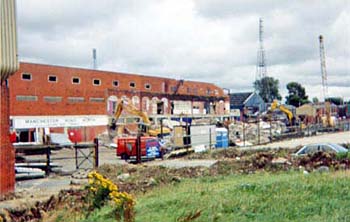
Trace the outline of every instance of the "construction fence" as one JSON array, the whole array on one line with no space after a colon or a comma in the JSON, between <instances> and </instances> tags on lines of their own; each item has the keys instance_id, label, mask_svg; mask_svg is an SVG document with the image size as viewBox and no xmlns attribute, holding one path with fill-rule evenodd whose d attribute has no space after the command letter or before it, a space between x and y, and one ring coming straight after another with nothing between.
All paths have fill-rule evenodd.
<instances>
[{"instance_id":1,"label":"construction fence","mask_svg":"<svg viewBox=\"0 0 350 222\"><path fill-rule=\"evenodd\" d=\"M248 146L261 145L292 138L296 138L312 136L326 133L330 133L346 131L350 131L350 119L337 120L334 125L328 127L321 124L316 124L288 126L283 122L278 120L264 121L252 120L241 122L232 123L226 128L223 127L219 128L214 125L199 125L177 126L174 127L174 134L172 144L174 149L187 148L192 148L195 152L199 152L210 149L222 148L226 148L230 146Z\"/></svg>"},{"instance_id":2,"label":"construction fence","mask_svg":"<svg viewBox=\"0 0 350 222\"><path fill-rule=\"evenodd\" d=\"M346 131L350 131L350 119L341 119L343 120L338 120L331 126L326 126L322 123L305 125L301 124L293 126L288 126L283 122L278 120L262 121L256 120L252 120L241 122L237 122L229 126L229 136L231 145L247 146L267 144L273 142L291 138L297 138L318 135L324 133L329 133Z\"/></svg>"}]
</instances>

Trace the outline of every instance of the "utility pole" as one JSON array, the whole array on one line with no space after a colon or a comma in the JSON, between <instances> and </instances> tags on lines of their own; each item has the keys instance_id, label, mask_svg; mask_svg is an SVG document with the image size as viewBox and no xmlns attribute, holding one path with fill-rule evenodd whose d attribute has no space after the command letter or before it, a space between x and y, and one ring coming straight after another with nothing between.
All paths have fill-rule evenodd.
<instances>
[{"instance_id":1,"label":"utility pole","mask_svg":"<svg viewBox=\"0 0 350 222\"><path fill-rule=\"evenodd\" d=\"M97 68L97 52L95 48L94 47L92 51L93 61L93 69L96 70Z\"/></svg>"}]
</instances>

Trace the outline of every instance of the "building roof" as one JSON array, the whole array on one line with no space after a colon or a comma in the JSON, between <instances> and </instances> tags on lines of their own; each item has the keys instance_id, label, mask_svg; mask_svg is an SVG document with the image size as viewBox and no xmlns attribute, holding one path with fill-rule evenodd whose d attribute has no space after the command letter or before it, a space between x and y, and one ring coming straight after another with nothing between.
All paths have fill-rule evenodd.
<instances>
[{"instance_id":1,"label":"building roof","mask_svg":"<svg viewBox=\"0 0 350 222\"><path fill-rule=\"evenodd\" d=\"M246 101L253 93L254 92L243 92L241 93L233 93L229 94L230 98L230 104L233 106L238 106L243 105Z\"/></svg>"}]
</instances>

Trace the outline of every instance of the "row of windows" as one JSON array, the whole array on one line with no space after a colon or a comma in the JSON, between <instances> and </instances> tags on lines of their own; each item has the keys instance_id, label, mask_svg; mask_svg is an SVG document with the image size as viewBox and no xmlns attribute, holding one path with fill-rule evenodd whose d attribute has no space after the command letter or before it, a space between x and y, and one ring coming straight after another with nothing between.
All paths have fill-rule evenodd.
<instances>
[{"instance_id":1,"label":"row of windows","mask_svg":"<svg viewBox=\"0 0 350 222\"><path fill-rule=\"evenodd\" d=\"M17 95L16 98L17 101L38 101L38 96L24 95ZM45 102L54 103L62 102L63 98L62 97L54 96L44 96L43 99ZM71 103L76 103L85 102L85 98L83 97L67 97L67 101ZM90 97L89 100L91 102L105 102L105 98L95 97Z\"/></svg>"},{"instance_id":2,"label":"row of windows","mask_svg":"<svg viewBox=\"0 0 350 222\"><path fill-rule=\"evenodd\" d=\"M22 73L22 80L32 81L32 75L29 73ZM49 75L48 78L48 82L54 83L58 82L58 80L57 76L53 75ZM102 82L100 79L93 79L91 83L95 86L100 86ZM72 84L80 84L81 81L79 77L72 77ZM112 82L112 86L114 87L118 87L119 85L119 81L117 80L113 80ZM130 82L129 84L130 88L136 88L136 83L134 82ZM144 85L145 89L151 90L151 84L148 84L148 83Z\"/></svg>"},{"instance_id":3,"label":"row of windows","mask_svg":"<svg viewBox=\"0 0 350 222\"><path fill-rule=\"evenodd\" d=\"M29 73L22 73L22 80L32 81L32 75ZM57 76L53 75L49 75L48 78L48 82L54 83L58 82L58 80ZM199 94L198 93L198 88L190 89L192 88L187 88L187 93ZM99 79L94 79L93 78L92 83L94 86L100 86L101 84L101 80ZM81 82L79 77L72 77L72 84L80 84L80 82ZM219 95L218 90L210 91L212 90L208 89L206 91L207 96L213 93L216 95ZM117 80L113 80L112 82L112 86L114 87L118 87L119 85L119 81ZM130 82L129 85L130 88L136 88L136 83L134 82ZM144 85L145 89L150 90L151 90L151 84L148 83ZM177 91L176 90L176 86L173 86L169 89L173 92Z\"/></svg>"}]
</instances>

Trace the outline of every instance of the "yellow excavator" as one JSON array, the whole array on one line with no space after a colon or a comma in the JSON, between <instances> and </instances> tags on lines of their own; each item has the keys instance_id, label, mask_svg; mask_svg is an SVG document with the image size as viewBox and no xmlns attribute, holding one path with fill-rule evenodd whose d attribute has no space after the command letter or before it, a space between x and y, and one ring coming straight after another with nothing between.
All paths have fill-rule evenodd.
<instances>
[{"instance_id":1,"label":"yellow excavator","mask_svg":"<svg viewBox=\"0 0 350 222\"><path fill-rule=\"evenodd\" d=\"M110 127L116 129L116 124L121 115L123 111L125 111L130 114L138 116L142 119L142 123L140 123L139 128L140 128L142 133L147 134L151 136L159 136L170 133L170 129L166 127L152 128L151 127L151 121L150 121L148 116L146 113L139 110L132 104L122 100L117 106L116 109L114 116L114 120L112 122L112 127Z\"/></svg>"},{"instance_id":2,"label":"yellow excavator","mask_svg":"<svg viewBox=\"0 0 350 222\"><path fill-rule=\"evenodd\" d=\"M274 100L272 104L271 103L271 107L270 110L273 111L277 109L281 110L281 111L287 115L289 123L289 125L293 125L293 114L289 109L282 105L279 105L277 100Z\"/></svg>"}]
</instances>

